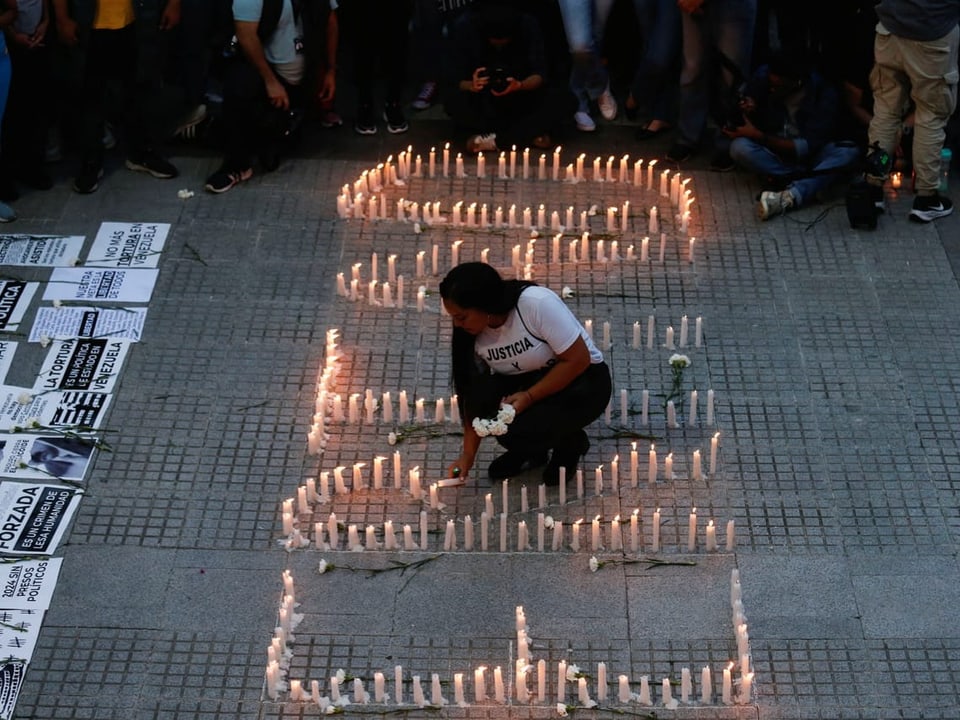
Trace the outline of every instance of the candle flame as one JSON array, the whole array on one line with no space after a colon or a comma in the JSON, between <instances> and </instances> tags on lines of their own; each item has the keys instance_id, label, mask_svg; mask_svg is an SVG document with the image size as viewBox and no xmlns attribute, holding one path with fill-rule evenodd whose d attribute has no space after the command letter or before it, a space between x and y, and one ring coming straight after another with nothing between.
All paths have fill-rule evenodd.
<instances>
[{"instance_id":1,"label":"candle flame","mask_svg":"<svg viewBox=\"0 0 960 720\"><path fill-rule=\"evenodd\" d=\"M731 671L735 666L735 665L734 661L730 661L727 666L726 669L727 671Z\"/></svg>"},{"instance_id":2,"label":"candle flame","mask_svg":"<svg viewBox=\"0 0 960 720\"><path fill-rule=\"evenodd\" d=\"M692 509L692 514L695 514L697 510L698 509L694 506Z\"/></svg>"},{"instance_id":3,"label":"candle flame","mask_svg":"<svg viewBox=\"0 0 960 720\"><path fill-rule=\"evenodd\" d=\"M613 462L615 463L619 461L619 455L617 455L613 458Z\"/></svg>"},{"instance_id":4,"label":"candle flame","mask_svg":"<svg viewBox=\"0 0 960 720\"><path fill-rule=\"evenodd\" d=\"M640 511L639 508L637 508L633 511L632 515L635 517L637 517L638 516Z\"/></svg>"},{"instance_id":5,"label":"candle flame","mask_svg":"<svg viewBox=\"0 0 960 720\"><path fill-rule=\"evenodd\" d=\"M599 514L594 518L594 522L599 522L601 518L601 515Z\"/></svg>"},{"instance_id":6,"label":"candle flame","mask_svg":"<svg viewBox=\"0 0 960 720\"><path fill-rule=\"evenodd\" d=\"M620 516L618 513L613 520L614 523L619 523L620 521Z\"/></svg>"}]
</instances>

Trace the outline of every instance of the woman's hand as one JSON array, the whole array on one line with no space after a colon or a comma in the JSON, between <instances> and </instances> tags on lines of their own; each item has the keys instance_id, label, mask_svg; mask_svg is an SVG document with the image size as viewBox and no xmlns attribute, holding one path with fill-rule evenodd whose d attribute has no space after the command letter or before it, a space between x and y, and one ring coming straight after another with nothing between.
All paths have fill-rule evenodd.
<instances>
[{"instance_id":1,"label":"woman's hand","mask_svg":"<svg viewBox=\"0 0 960 720\"><path fill-rule=\"evenodd\" d=\"M473 465L473 458L470 458L463 454L447 467L447 478L454 478L465 479Z\"/></svg>"},{"instance_id":2,"label":"woman's hand","mask_svg":"<svg viewBox=\"0 0 960 720\"><path fill-rule=\"evenodd\" d=\"M518 414L529 408L534 402L534 401L529 391L525 390L522 390L507 396L502 399L502 403L508 404L513 406Z\"/></svg>"}]
</instances>

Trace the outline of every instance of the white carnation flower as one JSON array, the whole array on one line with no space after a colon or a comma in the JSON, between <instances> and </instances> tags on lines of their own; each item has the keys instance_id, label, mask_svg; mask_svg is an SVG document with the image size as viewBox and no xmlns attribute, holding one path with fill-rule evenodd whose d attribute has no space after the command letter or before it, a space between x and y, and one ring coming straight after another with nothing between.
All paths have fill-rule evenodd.
<instances>
[{"instance_id":1,"label":"white carnation flower","mask_svg":"<svg viewBox=\"0 0 960 720\"><path fill-rule=\"evenodd\" d=\"M546 516L544 520L544 524L545 528L549 529L554 528L555 522L552 516Z\"/></svg>"},{"instance_id":2,"label":"white carnation flower","mask_svg":"<svg viewBox=\"0 0 960 720\"><path fill-rule=\"evenodd\" d=\"M531 229L530 234L530 238L538 238L539 236L539 232L535 229Z\"/></svg>"},{"instance_id":3,"label":"white carnation flower","mask_svg":"<svg viewBox=\"0 0 960 720\"><path fill-rule=\"evenodd\" d=\"M51 338L46 334L42 334L39 339L39 343L41 347L45 348L49 346L51 342Z\"/></svg>"},{"instance_id":4,"label":"white carnation flower","mask_svg":"<svg viewBox=\"0 0 960 720\"><path fill-rule=\"evenodd\" d=\"M568 665L566 675L566 680L571 682L576 680L580 674L580 669L576 664Z\"/></svg>"},{"instance_id":5,"label":"white carnation flower","mask_svg":"<svg viewBox=\"0 0 960 720\"><path fill-rule=\"evenodd\" d=\"M397 442L397 434L394 432L390 432L388 435L388 444L392 446L396 444Z\"/></svg>"},{"instance_id":6,"label":"white carnation flower","mask_svg":"<svg viewBox=\"0 0 960 720\"><path fill-rule=\"evenodd\" d=\"M56 300L53 300L53 306L56 308L61 308L63 305L62 301L58 299L54 299Z\"/></svg>"},{"instance_id":7,"label":"white carnation flower","mask_svg":"<svg viewBox=\"0 0 960 720\"><path fill-rule=\"evenodd\" d=\"M563 703L557 703L556 708L557 716L564 717L568 716L567 706Z\"/></svg>"},{"instance_id":8,"label":"white carnation flower","mask_svg":"<svg viewBox=\"0 0 960 720\"><path fill-rule=\"evenodd\" d=\"M25 405L30 404L33 400L34 396L27 392L21 392L17 397L17 402L21 405Z\"/></svg>"},{"instance_id":9,"label":"white carnation flower","mask_svg":"<svg viewBox=\"0 0 960 720\"><path fill-rule=\"evenodd\" d=\"M564 286L561 292L561 297L564 299L568 299L574 296L575 294L574 290L568 286Z\"/></svg>"},{"instance_id":10,"label":"white carnation flower","mask_svg":"<svg viewBox=\"0 0 960 720\"><path fill-rule=\"evenodd\" d=\"M322 559L319 563L319 567L318 568L319 574L324 574L328 569L329 565L327 561Z\"/></svg>"},{"instance_id":11,"label":"white carnation flower","mask_svg":"<svg viewBox=\"0 0 960 720\"><path fill-rule=\"evenodd\" d=\"M413 228L414 233L417 234L421 234L422 232L422 228L419 222L415 222Z\"/></svg>"},{"instance_id":12,"label":"white carnation flower","mask_svg":"<svg viewBox=\"0 0 960 720\"><path fill-rule=\"evenodd\" d=\"M600 566L599 562L595 556L592 556L589 561L589 567L592 572L597 572Z\"/></svg>"},{"instance_id":13,"label":"white carnation flower","mask_svg":"<svg viewBox=\"0 0 960 720\"><path fill-rule=\"evenodd\" d=\"M669 364L675 367L684 368L688 367L691 363L690 358L686 355L674 353L669 359Z\"/></svg>"}]
</instances>

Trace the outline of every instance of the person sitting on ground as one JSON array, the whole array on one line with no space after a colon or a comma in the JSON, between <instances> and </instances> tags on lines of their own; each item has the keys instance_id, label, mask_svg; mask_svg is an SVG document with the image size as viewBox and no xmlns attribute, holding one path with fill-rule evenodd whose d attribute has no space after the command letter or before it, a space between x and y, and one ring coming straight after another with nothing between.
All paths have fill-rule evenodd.
<instances>
[{"instance_id":1,"label":"person sitting on ground","mask_svg":"<svg viewBox=\"0 0 960 720\"><path fill-rule=\"evenodd\" d=\"M796 57L783 54L773 56L768 64L759 68L748 85L740 107L743 113L742 122L724 128L722 133L731 139L729 155L737 165L763 177L766 184L777 189L764 189L759 198L758 214L762 221L813 202L832 184L846 175L857 162L860 153L855 143L835 140L840 98L834 87L815 72L810 70Z\"/></svg>"},{"instance_id":2,"label":"person sitting on ground","mask_svg":"<svg viewBox=\"0 0 960 720\"><path fill-rule=\"evenodd\" d=\"M545 80L546 64L541 33L534 18L506 6L490 5L465 14L455 24L451 41L451 79L442 95L446 112L460 129L470 134L467 144L469 152L490 152L514 146L546 148L552 146L550 134L558 116L558 104L562 102Z\"/></svg>"},{"instance_id":3,"label":"person sitting on ground","mask_svg":"<svg viewBox=\"0 0 960 720\"><path fill-rule=\"evenodd\" d=\"M508 451L491 462L488 472L492 479L505 479L527 469L544 465L543 482L557 484L562 467L570 479L590 444L584 428L603 413L611 396L611 375L602 355L573 313L554 292L528 281L505 280L489 264L469 261L452 268L438 287L444 307L453 321L452 350L452 372L465 432L461 454L448 468L448 477L466 477L473 466L481 438L474 427L473 419L496 416L501 402L513 406L516 414L505 433L495 438Z\"/></svg>"}]
</instances>

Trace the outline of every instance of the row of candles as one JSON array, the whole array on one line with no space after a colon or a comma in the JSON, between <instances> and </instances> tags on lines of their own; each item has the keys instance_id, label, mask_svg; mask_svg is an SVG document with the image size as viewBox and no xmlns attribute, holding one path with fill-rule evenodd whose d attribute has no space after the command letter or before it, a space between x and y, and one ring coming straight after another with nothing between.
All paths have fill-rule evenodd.
<instances>
[{"instance_id":1,"label":"row of candles","mask_svg":"<svg viewBox=\"0 0 960 720\"><path fill-rule=\"evenodd\" d=\"M475 668L473 674L473 700L476 704L492 701L503 704L513 698L519 703L548 703L547 691L548 665L545 659L534 661L530 654L530 640L523 606L516 606L515 623L517 657L512 662L514 674L506 679L501 666L493 667L491 697L486 665ZM341 671L330 677L329 696L320 697L320 681L311 681L307 690L302 681L292 678L289 685L289 699L293 702L313 702L325 708L350 704L388 703L386 676L380 670L373 674L373 698L366 690L363 678L353 677L352 688L344 686L347 676ZM275 701L287 687L284 680L292 655L289 643L293 630L302 617L294 614L295 602L292 574L286 570L283 575L284 588L279 614L279 621L267 653L266 683L268 696ZM738 570L731 572L731 600L740 668L739 691L734 699L732 671L737 666L732 661L723 669L720 699L723 704L748 704L751 700L753 673L750 669L749 641L743 607ZM607 664L599 661L596 667L595 700L591 697L588 679L577 666L560 659L555 668L555 699L558 706L566 706L573 698L567 695L567 682L576 682L576 700L586 709L611 700ZM440 674L431 673L429 702L419 675L411 676L412 704L422 708L428 705L440 707L450 703L443 694ZM622 705L634 702L648 706L654 705L649 676L641 676L639 693L632 693L629 676L621 674L617 679L617 699ZM709 666L701 668L699 702L704 705L712 705L714 696L712 672ZM407 704L404 668L398 664L393 669L393 702L399 705ZM681 671L679 702L686 704L695 702L691 669L684 667ZM468 706L464 672L453 674L454 704L461 707ZM673 695L672 680L668 677L661 680L661 704L674 709L678 704ZM529 677L535 677L535 689L530 687ZM513 688L508 687L512 678Z\"/></svg>"},{"instance_id":2,"label":"row of candles","mask_svg":"<svg viewBox=\"0 0 960 720\"><path fill-rule=\"evenodd\" d=\"M387 185L401 185L411 178L451 178L451 158L454 177L467 178L466 165L461 152L452 157L450 144L446 142L438 159L436 147L432 147L428 155L425 168L421 154L414 155L412 145L398 154L396 167L392 155L372 169L363 171L353 185L354 194L368 194L379 191ZM541 153L534 172L530 148L525 148L520 155L514 145L510 151L501 151L495 177L503 179L586 181L586 154L582 153L571 163L564 163L561 146L554 148L549 175L547 168L547 153ZM591 181L596 182L631 184L639 188L644 186L644 159L636 159L631 166L629 153L618 159L611 154L604 163L600 155L593 159ZM655 190L657 159L651 159L646 166L646 190ZM660 174L659 193L664 196L677 195L667 184L671 169L665 169ZM476 157L475 175L479 178L487 177L487 157L480 151ZM674 181L685 191L691 178ZM518 159L521 165L519 174L517 170ZM673 179L680 177L677 171ZM349 184L343 192L349 192Z\"/></svg>"},{"instance_id":3,"label":"row of candles","mask_svg":"<svg viewBox=\"0 0 960 720\"><path fill-rule=\"evenodd\" d=\"M327 408L326 398L328 393L332 392L339 369L339 358L338 347L339 331L334 328L326 330L324 361L318 377L315 407L312 424L307 436L308 451L309 455L317 455L325 448L327 436L325 429Z\"/></svg>"}]
</instances>

